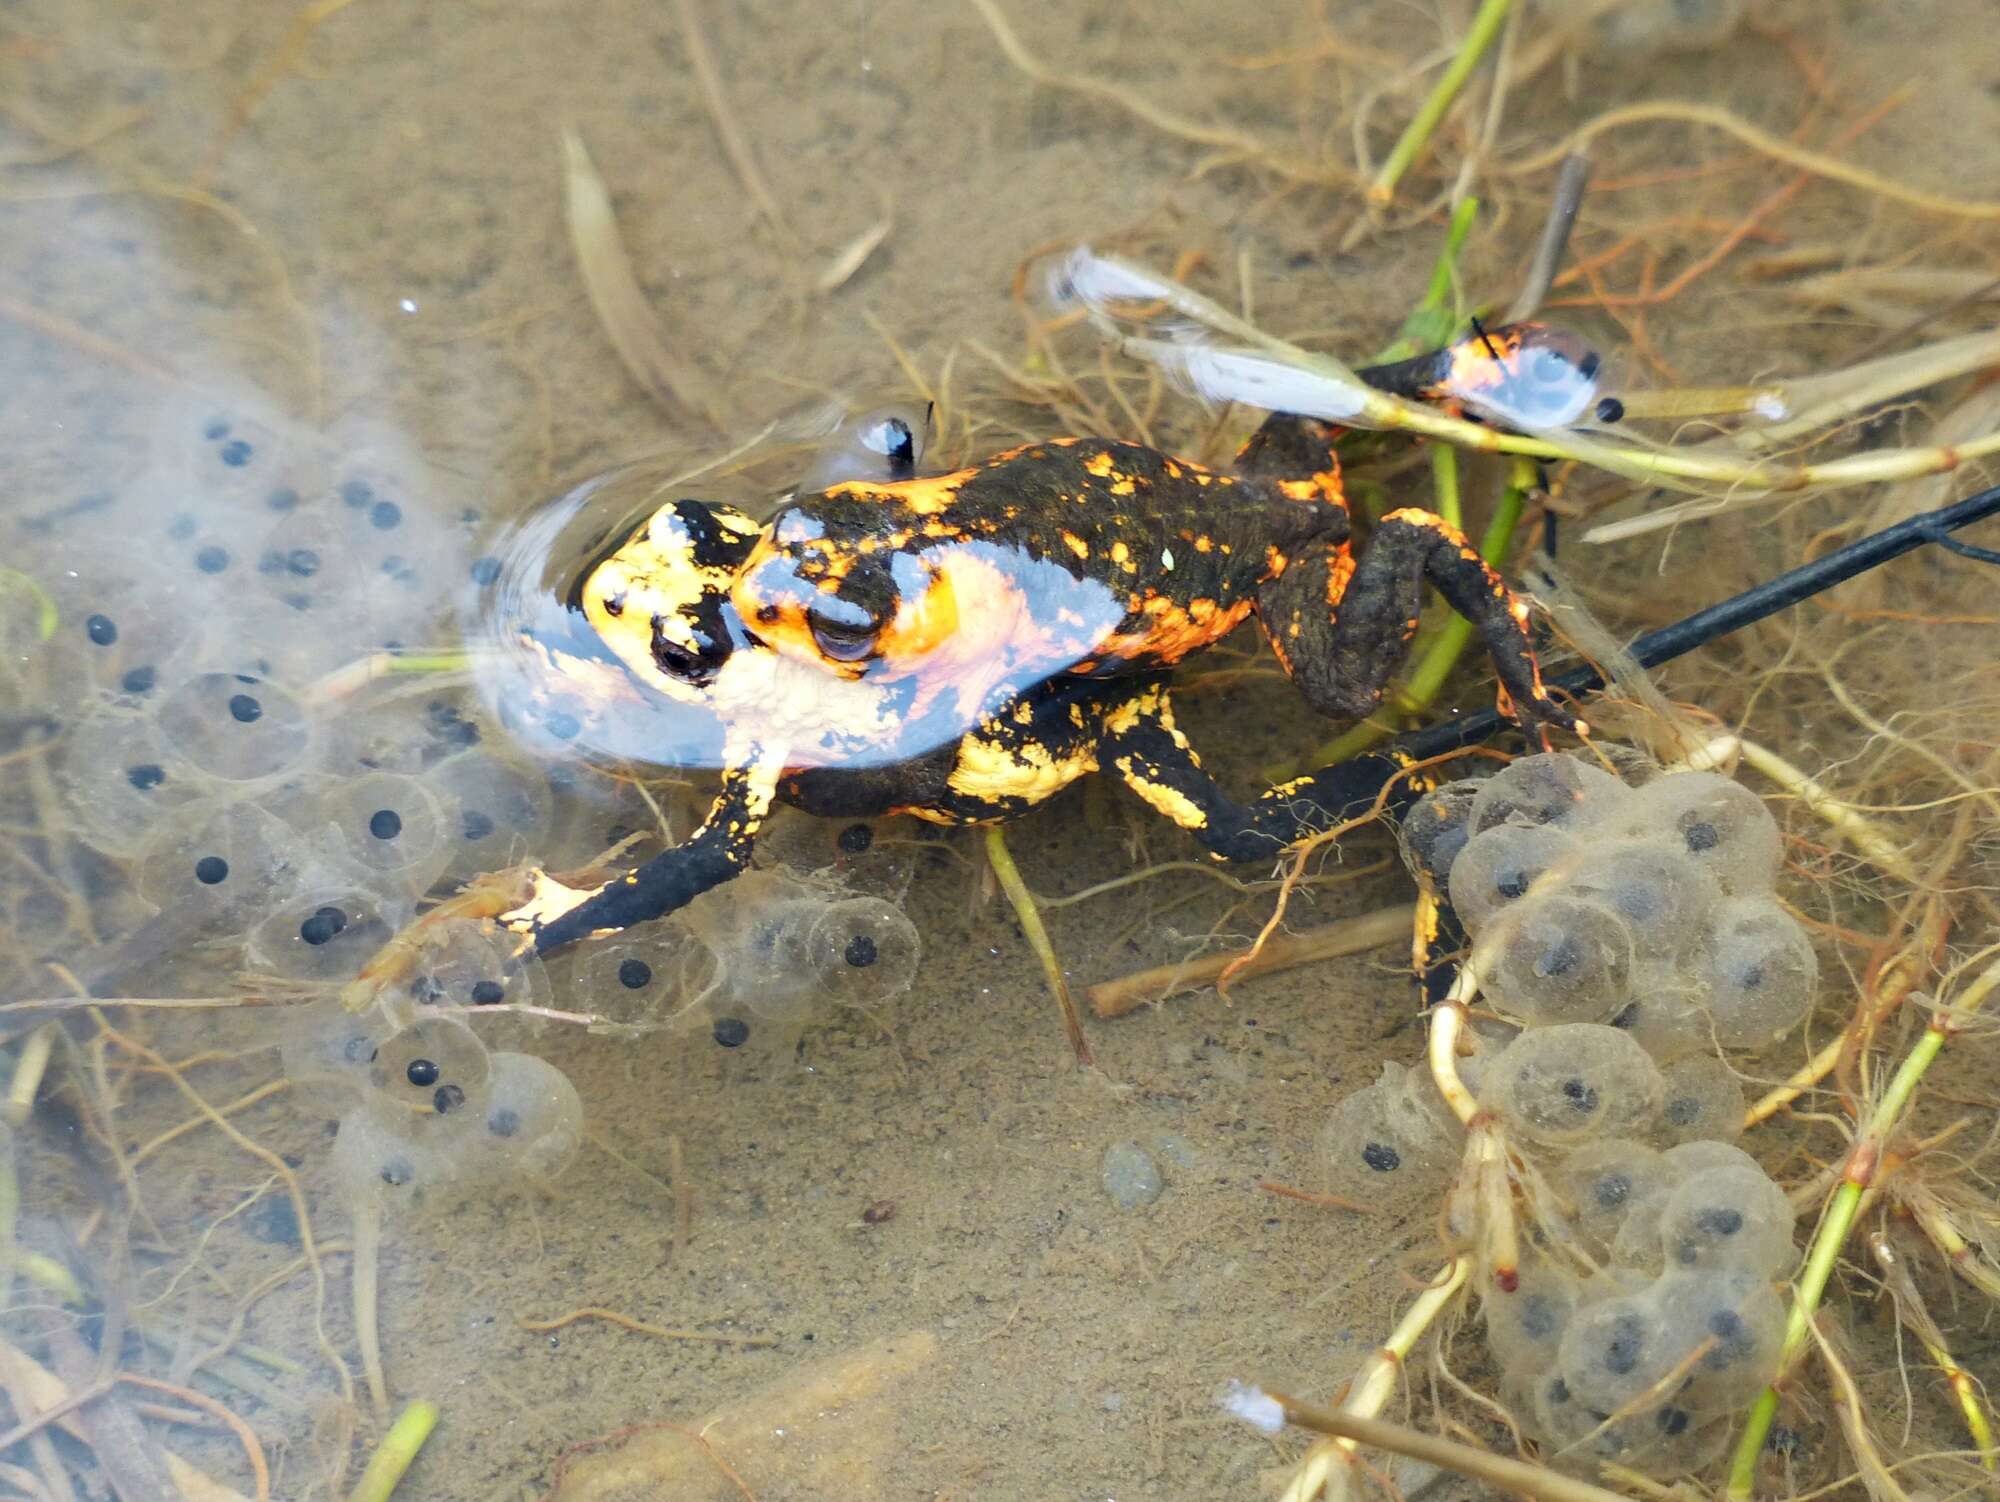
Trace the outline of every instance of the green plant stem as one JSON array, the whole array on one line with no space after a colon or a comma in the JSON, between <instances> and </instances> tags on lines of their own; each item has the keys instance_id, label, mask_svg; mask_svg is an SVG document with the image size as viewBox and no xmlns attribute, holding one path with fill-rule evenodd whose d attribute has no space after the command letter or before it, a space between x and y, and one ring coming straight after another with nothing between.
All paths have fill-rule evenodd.
<instances>
[{"instance_id":1,"label":"green plant stem","mask_svg":"<svg viewBox=\"0 0 2000 1502\"><path fill-rule=\"evenodd\" d=\"M348 1498L348 1502L386 1502L428 1438L439 1419L439 1409L429 1401L415 1400L408 1404L385 1435Z\"/></svg>"},{"instance_id":2,"label":"green plant stem","mask_svg":"<svg viewBox=\"0 0 2000 1502\"><path fill-rule=\"evenodd\" d=\"M1897 1070L1851 1149L1843 1177L1830 1199L1794 1288L1776 1379L1754 1401L1733 1454L1725 1497L1747 1500L1754 1492L1756 1465L1779 1405L1778 1383L1805 1348L1814 1315L1893 1132L1923 1076L1952 1034L1962 1029L2000 982L2000 959L1976 977L1949 1006L1940 1009Z\"/></svg>"},{"instance_id":3,"label":"green plant stem","mask_svg":"<svg viewBox=\"0 0 2000 1502\"><path fill-rule=\"evenodd\" d=\"M1477 197L1469 196L1455 206L1442 248L1434 264L1430 285L1422 301L1405 317L1396 337L1373 356L1370 363L1379 364L1402 360L1447 345L1458 335L1466 317L1454 294L1459 284L1457 260L1482 207Z\"/></svg>"},{"instance_id":4,"label":"green plant stem","mask_svg":"<svg viewBox=\"0 0 2000 1502\"><path fill-rule=\"evenodd\" d=\"M1457 451L1446 445L1433 445L1430 454L1434 493L1434 512L1454 528L1463 529L1463 512Z\"/></svg>"},{"instance_id":5,"label":"green plant stem","mask_svg":"<svg viewBox=\"0 0 2000 1502\"><path fill-rule=\"evenodd\" d=\"M1379 208L1389 203L1402 176L1422 152L1434 130L1488 50L1497 39L1512 8L1512 0L1483 0L1459 49L1408 125L1370 184L1367 194L1370 204Z\"/></svg>"},{"instance_id":6,"label":"green plant stem","mask_svg":"<svg viewBox=\"0 0 2000 1502\"><path fill-rule=\"evenodd\" d=\"M1396 716L1420 713L1436 700L1472 638L1472 623L1453 613L1429 641L1401 689L1391 689ZM1480 555L1497 568L1503 563L1537 478L1535 466L1528 460L1515 460L1508 482L1479 543ZM1393 735L1397 727L1393 716L1377 712L1310 753L1311 766L1337 765ZM1439 477L1438 512L1457 525L1458 501L1456 451L1442 444L1432 449L1434 473ZM1296 769L1276 769L1275 781L1296 774Z\"/></svg>"}]
</instances>

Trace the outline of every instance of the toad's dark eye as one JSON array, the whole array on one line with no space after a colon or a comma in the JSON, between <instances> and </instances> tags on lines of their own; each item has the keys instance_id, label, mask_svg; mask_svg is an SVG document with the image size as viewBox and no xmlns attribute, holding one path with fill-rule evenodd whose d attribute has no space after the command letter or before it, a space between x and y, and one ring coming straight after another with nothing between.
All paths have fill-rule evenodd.
<instances>
[{"instance_id":1,"label":"toad's dark eye","mask_svg":"<svg viewBox=\"0 0 2000 1502\"><path fill-rule=\"evenodd\" d=\"M667 676L698 686L711 682L715 676L716 664L695 649L673 639L665 634L660 620L656 618L653 624L651 651L655 663Z\"/></svg>"},{"instance_id":2,"label":"toad's dark eye","mask_svg":"<svg viewBox=\"0 0 2000 1502\"><path fill-rule=\"evenodd\" d=\"M917 440L910 423L900 416L889 415L862 429L857 438L863 447L883 457L887 470L894 479L908 478L914 475L917 453Z\"/></svg>"},{"instance_id":3,"label":"toad's dark eye","mask_svg":"<svg viewBox=\"0 0 2000 1502\"><path fill-rule=\"evenodd\" d=\"M913 478L922 464L930 420L928 407L911 403L897 403L855 413L842 420L828 437L800 483L800 494L811 494L845 482L892 483Z\"/></svg>"},{"instance_id":4,"label":"toad's dark eye","mask_svg":"<svg viewBox=\"0 0 2000 1502\"><path fill-rule=\"evenodd\" d=\"M873 656L881 629L881 621L853 602L830 595L821 595L810 603L807 610L807 621L815 646L829 660L846 663L859 662Z\"/></svg>"}]
</instances>

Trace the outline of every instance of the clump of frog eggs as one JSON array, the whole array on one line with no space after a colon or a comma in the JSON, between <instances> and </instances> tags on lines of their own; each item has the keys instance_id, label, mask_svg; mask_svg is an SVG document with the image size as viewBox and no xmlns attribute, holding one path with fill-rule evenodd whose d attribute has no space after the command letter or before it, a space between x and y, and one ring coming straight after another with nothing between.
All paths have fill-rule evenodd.
<instances>
[{"instance_id":1,"label":"clump of frog eggs","mask_svg":"<svg viewBox=\"0 0 2000 1502\"><path fill-rule=\"evenodd\" d=\"M478 700L455 680L409 676L355 698L320 691L359 658L453 640L501 567L479 549L482 515L449 499L451 482L380 438L333 444L244 404L172 403L125 484L15 521L0 590L0 698L17 733L59 736L54 784L101 946L80 962L87 981L195 962L208 974L235 964L306 994L337 991L433 898L516 862L580 867L657 817L625 784L561 758L543 764L515 749ZM580 1102L560 1070L528 1052L490 1051L462 1018L498 1006L522 1036L556 1003L629 1030L707 1022L716 1044L740 1046L758 1018L792 1029L840 1003L867 1005L907 990L917 969L918 936L896 905L909 871L866 824L830 826L781 823L777 862L669 920L547 967L491 925L457 919L429 926L404 987L358 1019L332 1001L300 1006L282 1057L301 1090L343 1113L335 1156L344 1181L371 1195L558 1172L580 1142ZM68 910L15 873L0 883L0 915L25 955L57 945ZM8 803L5 817L24 825L35 810ZM27 979L0 973L0 991Z\"/></svg>"},{"instance_id":2,"label":"clump of frog eggs","mask_svg":"<svg viewBox=\"0 0 2000 1502\"><path fill-rule=\"evenodd\" d=\"M1817 963L1804 931L1773 897L1781 837L1762 801L1726 777L1707 772L1664 773L1635 758L1608 772L1587 753L1527 756L1492 777L1449 784L1419 802L1401 829L1405 858L1419 878L1448 896L1465 928L1482 1011L1498 1017L1469 1027L1458 1073L1480 1109L1493 1117L1533 1228L1504 1278L1485 1267L1485 1333L1509 1407L1557 1465L1588 1466L1607 1459L1665 1476L1698 1470L1725 1445L1730 1419L1774 1374L1783 1316L1774 1284L1791 1266L1793 1217L1785 1193L1737 1146L1744 1096L1722 1051L1759 1050L1785 1037L1810 1011ZM1319 1139L1333 1192L1375 1203L1448 1190L1446 1230L1467 1249L1480 1248L1477 1151L1428 1074L1390 1065L1381 1080L1340 1103Z\"/></svg>"}]
</instances>

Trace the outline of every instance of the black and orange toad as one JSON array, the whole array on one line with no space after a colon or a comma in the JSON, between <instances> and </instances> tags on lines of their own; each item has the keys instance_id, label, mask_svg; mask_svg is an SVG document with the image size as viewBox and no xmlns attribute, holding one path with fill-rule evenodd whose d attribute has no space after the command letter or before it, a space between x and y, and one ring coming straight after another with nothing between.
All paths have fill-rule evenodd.
<instances>
[{"instance_id":1,"label":"black and orange toad","mask_svg":"<svg viewBox=\"0 0 2000 1502\"><path fill-rule=\"evenodd\" d=\"M1374 710L1414 635L1427 582L1476 627L1496 666L1502 706L1534 730L1577 723L1542 687L1522 604L1458 531L1422 509L1390 511L1356 553L1329 424L1273 415L1222 474L1135 444L1080 438L1029 444L952 474L841 482L791 500L762 523L728 507L677 499L611 546L583 573L572 604L639 691L708 711L719 724L720 795L689 840L597 888L571 887L537 872L533 897L501 919L544 951L667 914L742 870L774 800L840 818L902 812L943 824L989 823L1018 816L1090 772L1108 769L1222 860L1261 860L1373 799L1400 764L1373 756L1281 785L1246 803L1228 796L1205 771L1173 719L1168 683L1175 667L1256 616L1290 679L1321 713L1356 718Z\"/></svg>"}]
</instances>

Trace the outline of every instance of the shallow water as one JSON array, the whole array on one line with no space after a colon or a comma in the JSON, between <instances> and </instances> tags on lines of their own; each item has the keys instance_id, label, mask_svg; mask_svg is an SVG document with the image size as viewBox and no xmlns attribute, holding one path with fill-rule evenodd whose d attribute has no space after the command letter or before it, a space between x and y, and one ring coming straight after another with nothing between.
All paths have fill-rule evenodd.
<instances>
[{"instance_id":1,"label":"shallow water","mask_svg":"<svg viewBox=\"0 0 2000 1502\"><path fill-rule=\"evenodd\" d=\"M337 693L326 677L383 648L448 651L478 609L510 522L619 464L666 476L724 454L783 413L928 385L947 463L1061 430L1064 418L994 366L1027 358L1009 284L1024 256L1090 240L1164 268L1190 249L1204 290L1357 362L1384 344L1429 277L1463 125L1386 226L1345 245L1360 204L1351 173L1308 184L1009 67L977 11L887 0L692 7L783 224L762 214L714 128L674 7L572 4L284 8L49 0L0 15L0 564L38 581L56 615L46 643L26 589L2 591L0 994L72 995L50 956L98 994L298 1005L327 995L434 890L522 860L577 866L632 833L690 828L701 792L661 775L644 796L547 742L515 741L454 674L402 676ZM530 1007L677 1023L644 1037L514 1014L479 1025L487 1049L548 1060L580 1092L581 1148L547 1186L509 1170L388 1213L381 1255L381 1344L391 1400L433 1399L444 1415L404 1494L443 1499L547 1494L570 1447L631 1426L720 1424L712 1452L662 1429L633 1451L633 1475L578 1461L558 1496L740 1496L722 1461L759 1497L1245 1495L1291 1453L1219 1418L1214 1394L1236 1376L1323 1396L1385 1332L1427 1257L1434 1205L1388 1204L1363 1217L1271 1196L1257 1181L1314 1185L1313 1140L1334 1101L1421 1051L1400 946L1187 996L1089 1029L1102 1072L1077 1071L1032 953L985 874L977 836L882 824L865 857L797 817L772 834L785 866L712 899L669 933L530 973L453 969ZM55 1255L80 1242L94 1295L159 1338L146 1369L215 1393L271 1447L276 1497L314 1497L374 1440L348 1285L353 1221L329 1130L353 1099L278 1053L298 1025L271 1004L67 1016L45 1119L17 1133L24 1243ZM2000 72L1988 47L1983 0L1891 6L1797 3L1696 54L1575 51L1510 95L1466 283L1504 303L1534 242L1551 176L1505 168L1615 104L1670 96L1708 101L1930 188L1989 197L2000 170ZM1417 98L1383 84L1462 28L1456 8L1096 4L1010 7L1024 44L1049 63L1310 162L1350 167L1353 112L1379 161ZM1864 308L1798 299L1747 259L1832 244L1832 260L1985 265L1991 230L1811 182L1665 307L1559 314L1630 367L1702 385L1808 371L1884 331ZM1792 176L1703 130L1657 123L1608 134L1575 244L1592 255L1645 223L1669 277ZM631 380L583 291L563 223L562 127L588 143L644 290L723 423L660 409ZM1270 902L1174 869L1048 916L1056 947L1079 986L1254 934ZM1628 544L1584 583L1619 631L1653 625L1795 559L1807 528L1751 525L1703 539ZM1054 897L1196 849L1121 793L1092 784L1020 823L1009 839L1032 888ZM1245 633L1182 720L1233 788L1326 738ZM905 914L922 946L907 992L871 979L834 1007L797 980L835 900L894 964ZM1408 898L1386 839L1361 836L1311 895L1310 923ZM1214 437L1204 414L1120 366L1101 415L1194 452ZM1135 1143L1160 1176L1156 1202L1124 1210L1099 1179ZM756 1345L659 1338L592 1321L528 1331L581 1305ZM783 451L701 493L766 499L808 461ZM242 1338L297 1365L190 1364L242 1307ZM248 1485L229 1441L193 1428L159 1432L204 1469ZM1677 681L1728 714L1743 704L1725 656ZM830 292L815 280L886 217L881 244ZM284 1177L293 1171L326 1271L317 1293ZM1923 84L1849 144L1840 133L1910 79ZM231 1119L152 1144L195 1112L191 1090ZM96 1072L90 1129L73 1145L77 1078ZM1646 250L1603 273L1634 287ZM97 1131L134 1163L131 1195ZM181 1064L177 1089L134 1044ZM757 927L789 911L804 939Z\"/></svg>"}]
</instances>

